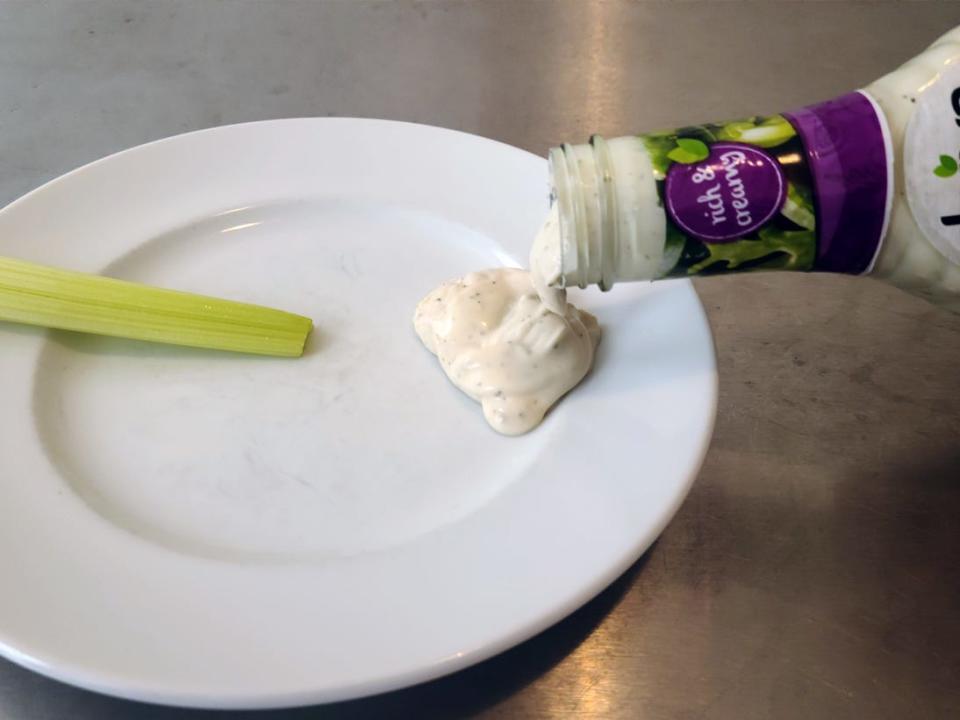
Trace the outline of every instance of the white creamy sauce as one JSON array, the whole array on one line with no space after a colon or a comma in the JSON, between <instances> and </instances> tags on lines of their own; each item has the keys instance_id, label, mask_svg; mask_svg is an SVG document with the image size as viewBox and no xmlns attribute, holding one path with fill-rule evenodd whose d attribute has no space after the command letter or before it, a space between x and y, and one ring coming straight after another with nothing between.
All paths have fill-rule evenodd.
<instances>
[{"instance_id":1,"label":"white creamy sauce","mask_svg":"<svg viewBox=\"0 0 960 720\"><path fill-rule=\"evenodd\" d=\"M445 282L423 299L416 308L414 326L425 346L436 355L449 379L466 394L481 403L485 418L496 431L509 435L524 434L540 423L548 409L582 380L591 367L600 333L596 318L567 304L561 294L561 313L551 312L537 294L529 272L513 268L498 268L471 273L461 278Z\"/></svg>"},{"instance_id":2,"label":"white creamy sauce","mask_svg":"<svg viewBox=\"0 0 960 720\"><path fill-rule=\"evenodd\" d=\"M664 271L662 267L666 238L666 216L658 195L655 175L648 152L638 136L627 136L608 140L607 146L613 171L616 177L616 198L619 229L615 263L617 280L646 280L658 278Z\"/></svg>"},{"instance_id":3,"label":"white creamy sauce","mask_svg":"<svg viewBox=\"0 0 960 720\"><path fill-rule=\"evenodd\" d=\"M540 299L549 310L559 315L564 315L566 306L566 290L559 287L562 274L562 255L558 207L554 204L534 240L529 260L533 285Z\"/></svg>"}]
</instances>

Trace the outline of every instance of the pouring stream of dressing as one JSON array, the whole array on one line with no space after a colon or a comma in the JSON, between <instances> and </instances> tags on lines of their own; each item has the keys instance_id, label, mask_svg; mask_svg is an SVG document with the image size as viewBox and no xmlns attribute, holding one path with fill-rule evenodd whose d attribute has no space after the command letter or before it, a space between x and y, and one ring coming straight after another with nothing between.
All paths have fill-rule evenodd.
<instances>
[{"instance_id":1,"label":"pouring stream of dressing","mask_svg":"<svg viewBox=\"0 0 960 720\"><path fill-rule=\"evenodd\" d=\"M565 289L555 287L562 275L562 260L558 206L554 204L534 240L529 258L531 278L539 298L550 311L564 316L567 303Z\"/></svg>"}]
</instances>

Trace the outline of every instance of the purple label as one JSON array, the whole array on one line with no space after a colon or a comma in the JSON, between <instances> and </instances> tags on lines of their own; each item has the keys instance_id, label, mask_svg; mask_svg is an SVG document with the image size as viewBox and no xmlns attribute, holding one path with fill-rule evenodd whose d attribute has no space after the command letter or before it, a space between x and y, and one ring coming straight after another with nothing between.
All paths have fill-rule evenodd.
<instances>
[{"instance_id":1,"label":"purple label","mask_svg":"<svg viewBox=\"0 0 960 720\"><path fill-rule=\"evenodd\" d=\"M862 92L854 92L835 99L785 114L797 129L805 149L812 176L818 216L818 245L815 269L841 273L858 274L868 271L881 242L887 217L891 185L888 175L888 154L880 115L868 97Z\"/></svg>"},{"instance_id":2,"label":"purple label","mask_svg":"<svg viewBox=\"0 0 960 720\"><path fill-rule=\"evenodd\" d=\"M737 142L718 142L711 145L706 158L692 162L675 162L670 166L665 183L666 206L671 218L684 232L707 243L728 243L750 235L769 222L780 210L786 198L787 188L783 172L778 162L766 152L757 147Z\"/></svg>"}]
</instances>

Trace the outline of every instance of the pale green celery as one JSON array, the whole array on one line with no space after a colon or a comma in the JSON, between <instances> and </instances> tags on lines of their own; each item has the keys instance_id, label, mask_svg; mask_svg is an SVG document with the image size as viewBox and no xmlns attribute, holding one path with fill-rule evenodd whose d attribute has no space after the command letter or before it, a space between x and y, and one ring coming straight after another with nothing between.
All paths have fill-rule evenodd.
<instances>
[{"instance_id":1,"label":"pale green celery","mask_svg":"<svg viewBox=\"0 0 960 720\"><path fill-rule=\"evenodd\" d=\"M147 286L111 278L56 269L14 259L0 258L0 320L73 331L185 346L273 356L300 357L312 326L311 319L275 309Z\"/></svg>"}]
</instances>

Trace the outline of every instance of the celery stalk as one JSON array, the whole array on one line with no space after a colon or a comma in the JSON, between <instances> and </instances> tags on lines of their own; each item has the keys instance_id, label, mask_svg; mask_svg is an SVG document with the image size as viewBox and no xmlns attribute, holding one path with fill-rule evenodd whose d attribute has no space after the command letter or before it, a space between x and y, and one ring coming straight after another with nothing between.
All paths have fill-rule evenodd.
<instances>
[{"instance_id":1,"label":"celery stalk","mask_svg":"<svg viewBox=\"0 0 960 720\"><path fill-rule=\"evenodd\" d=\"M308 318L264 307L152 287L106 277L56 269L14 259L0 258L0 320L74 331L162 343L245 353L291 357L301 357L306 339L312 328L312 321Z\"/></svg>"}]
</instances>

